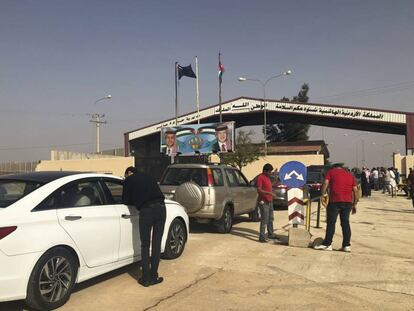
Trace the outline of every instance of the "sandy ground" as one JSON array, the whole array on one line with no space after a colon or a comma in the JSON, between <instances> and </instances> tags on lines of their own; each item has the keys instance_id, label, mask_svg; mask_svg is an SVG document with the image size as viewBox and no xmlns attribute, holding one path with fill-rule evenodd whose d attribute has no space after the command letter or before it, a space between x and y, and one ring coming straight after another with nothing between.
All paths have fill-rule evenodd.
<instances>
[{"instance_id":1,"label":"sandy ground","mask_svg":"<svg viewBox=\"0 0 414 311\"><path fill-rule=\"evenodd\" d=\"M144 289L137 283L138 265L132 265L79 285L68 303L60 309L65 311L100 310L293 310L414 310L414 209L405 197L394 198L377 192L369 199L362 199L358 207L358 213L351 216L352 236L352 253L319 251L308 248L294 248L271 242L265 244L257 243L258 223L247 222L247 218L239 218L231 234L224 235L216 233L206 225L193 227L183 256L175 261L161 261L160 274L165 277L164 283ZM287 241L287 232L283 227L287 222L287 211L276 211L275 226L283 241ZM25 309L22 302L0 303L0 311L12 311ZM316 215L313 215L311 233L313 239L324 236L325 222L321 223L323 228L314 228ZM333 244L335 250L340 248L342 239L339 220Z\"/></svg>"}]
</instances>

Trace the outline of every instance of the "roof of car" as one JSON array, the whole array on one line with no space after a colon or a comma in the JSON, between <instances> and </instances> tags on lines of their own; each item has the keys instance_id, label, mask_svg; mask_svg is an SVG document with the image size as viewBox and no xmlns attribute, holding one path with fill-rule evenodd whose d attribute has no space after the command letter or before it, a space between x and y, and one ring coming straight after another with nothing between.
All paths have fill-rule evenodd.
<instances>
[{"instance_id":1,"label":"roof of car","mask_svg":"<svg viewBox=\"0 0 414 311\"><path fill-rule=\"evenodd\" d=\"M84 173L83 172L67 171L45 171L43 172L30 172L26 173L14 174L0 176L0 180L15 180L30 181L42 183L48 183L54 180L67 176Z\"/></svg>"}]
</instances>

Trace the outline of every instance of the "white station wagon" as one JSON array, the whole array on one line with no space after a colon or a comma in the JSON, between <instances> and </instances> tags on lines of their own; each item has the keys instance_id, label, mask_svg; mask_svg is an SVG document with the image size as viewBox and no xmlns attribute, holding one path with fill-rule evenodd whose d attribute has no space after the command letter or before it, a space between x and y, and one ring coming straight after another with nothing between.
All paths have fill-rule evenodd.
<instances>
[{"instance_id":1,"label":"white station wagon","mask_svg":"<svg viewBox=\"0 0 414 311\"><path fill-rule=\"evenodd\" d=\"M122 179L111 175L88 173L64 172L36 172L24 174L0 176L0 301L23 299L32 309L49 310L61 306L69 299L75 284L140 260L139 212L135 207L122 204ZM167 216L162 243L162 251L165 258L177 258L182 254L189 232L188 217L184 209L179 203L166 200Z\"/></svg>"}]
</instances>

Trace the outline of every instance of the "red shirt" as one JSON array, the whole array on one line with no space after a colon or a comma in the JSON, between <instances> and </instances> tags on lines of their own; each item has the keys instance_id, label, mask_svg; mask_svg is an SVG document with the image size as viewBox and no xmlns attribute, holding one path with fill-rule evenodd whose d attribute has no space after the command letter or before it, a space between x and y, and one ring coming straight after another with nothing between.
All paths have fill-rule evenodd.
<instances>
[{"instance_id":1,"label":"red shirt","mask_svg":"<svg viewBox=\"0 0 414 311\"><path fill-rule=\"evenodd\" d=\"M269 177L262 173L257 178L256 187L261 189L264 191L268 192L272 192L272 185L271 181ZM272 202L273 198L274 197L270 194L259 194L259 201Z\"/></svg>"},{"instance_id":2,"label":"red shirt","mask_svg":"<svg viewBox=\"0 0 414 311\"><path fill-rule=\"evenodd\" d=\"M341 168L333 168L328 171L325 177L325 179L329 181L330 193L330 197L329 201L333 203L338 202L347 202L345 203L353 202L352 194L352 190L356 183L355 179L352 174Z\"/></svg>"}]
</instances>

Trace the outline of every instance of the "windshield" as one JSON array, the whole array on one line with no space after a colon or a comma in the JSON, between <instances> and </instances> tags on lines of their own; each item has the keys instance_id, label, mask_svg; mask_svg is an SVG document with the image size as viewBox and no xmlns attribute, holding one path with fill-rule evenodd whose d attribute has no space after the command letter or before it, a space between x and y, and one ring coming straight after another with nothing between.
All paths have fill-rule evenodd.
<instances>
[{"instance_id":1,"label":"windshield","mask_svg":"<svg viewBox=\"0 0 414 311\"><path fill-rule=\"evenodd\" d=\"M20 181L6 180L0 180L0 208L4 208L16 202L33 191L41 186L42 184L38 182L28 181L24 181L18 180Z\"/></svg>"},{"instance_id":2,"label":"windshield","mask_svg":"<svg viewBox=\"0 0 414 311\"><path fill-rule=\"evenodd\" d=\"M207 178L206 169L200 168L169 168L161 181L160 185L180 185L185 182L192 181L196 183L200 186L207 186L208 184Z\"/></svg>"},{"instance_id":3,"label":"windshield","mask_svg":"<svg viewBox=\"0 0 414 311\"><path fill-rule=\"evenodd\" d=\"M322 183L323 181L323 177L321 172L316 172L308 171L307 174L307 183Z\"/></svg>"}]
</instances>

